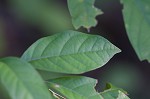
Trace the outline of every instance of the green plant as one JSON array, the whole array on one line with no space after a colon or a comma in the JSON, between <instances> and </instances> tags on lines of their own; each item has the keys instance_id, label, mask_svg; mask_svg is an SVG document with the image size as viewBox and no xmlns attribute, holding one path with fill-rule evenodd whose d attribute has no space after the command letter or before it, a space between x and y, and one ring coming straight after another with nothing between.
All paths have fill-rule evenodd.
<instances>
[{"instance_id":1,"label":"green plant","mask_svg":"<svg viewBox=\"0 0 150 99\"><path fill-rule=\"evenodd\" d=\"M62 32L58 33L52 36L45 37L38 40L28 48L20 58L13 57L9 57L0 59L0 89L3 93L2 97L5 99L13 98L11 99L129 99L127 92L108 83L104 91L99 93L94 88L97 82L95 79L83 76L81 74L101 67L107 63L113 56L122 51L114 45L103 37L97 35L93 35L72 30ZM147 17L149 14L150 2L147 0L120 0L124 5L123 13L128 34L130 40L137 54L141 60L146 60L150 61L149 47L150 41L150 34L148 34L149 26L149 17ZM85 28L90 32L90 27L96 26L97 22L95 18L98 14L99 15L104 13L102 11L94 7L94 0L68 0L68 5L69 9L72 19L73 26L77 29L83 26ZM135 30L137 25L140 30ZM133 10L133 12L129 12L129 8ZM137 19L133 18L138 15ZM19 2L23 5L25 3ZM136 33L140 33L137 36ZM146 38L144 40L140 38ZM143 24L141 27L141 22ZM32 13L28 13L29 15Z\"/></svg>"}]
</instances>

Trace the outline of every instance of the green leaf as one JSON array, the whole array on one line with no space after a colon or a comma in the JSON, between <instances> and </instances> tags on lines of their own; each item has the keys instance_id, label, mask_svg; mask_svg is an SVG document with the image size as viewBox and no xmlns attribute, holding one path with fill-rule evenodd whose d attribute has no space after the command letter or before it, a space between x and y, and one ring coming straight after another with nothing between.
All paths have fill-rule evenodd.
<instances>
[{"instance_id":1,"label":"green leaf","mask_svg":"<svg viewBox=\"0 0 150 99\"><path fill-rule=\"evenodd\" d=\"M125 24L127 31L128 36L130 41L138 56L140 60L148 60L150 63L150 0L121 0L121 2L122 2L124 6L123 13Z\"/></svg>"},{"instance_id":2,"label":"green leaf","mask_svg":"<svg viewBox=\"0 0 150 99\"><path fill-rule=\"evenodd\" d=\"M111 90L107 90L99 94L104 98L102 99L131 99L129 97L119 90L115 89L109 89Z\"/></svg>"},{"instance_id":3,"label":"green leaf","mask_svg":"<svg viewBox=\"0 0 150 99\"><path fill-rule=\"evenodd\" d=\"M130 99L127 95L126 96L127 92L120 88L118 88L109 83L107 83L106 86L105 90L106 89L105 91L100 93L100 94L103 98L104 99Z\"/></svg>"},{"instance_id":4,"label":"green leaf","mask_svg":"<svg viewBox=\"0 0 150 99\"><path fill-rule=\"evenodd\" d=\"M73 27L74 25L75 29L77 29L81 27L82 26L88 29L97 24L97 22L95 18L96 16L102 14L102 11L94 7L94 4L95 0L68 0L68 6L72 19Z\"/></svg>"},{"instance_id":5,"label":"green leaf","mask_svg":"<svg viewBox=\"0 0 150 99\"><path fill-rule=\"evenodd\" d=\"M96 92L94 88L97 82L96 80L91 78L78 76L66 76L68 77L63 77L55 79L54 79L47 81L47 85L48 85L50 89L59 94L68 99L102 99L98 92Z\"/></svg>"},{"instance_id":6,"label":"green leaf","mask_svg":"<svg viewBox=\"0 0 150 99\"><path fill-rule=\"evenodd\" d=\"M95 91L95 88L94 88L97 82L97 80L91 78L79 76L65 76L67 77L62 77L55 79L48 80L47 83L48 87L53 91L51 92L54 92L56 96L60 96L68 99L129 99L124 92L120 91L120 89L123 90L120 88L118 88L113 86L109 84L108 83L107 86L108 89L108 84L109 85L109 89L105 90L104 92L99 93Z\"/></svg>"},{"instance_id":7,"label":"green leaf","mask_svg":"<svg viewBox=\"0 0 150 99\"><path fill-rule=\"evenodd\" d=\"M30 64L17 58L12 58L6 58L0 59L0 81L1 83L7 91L11 98L12 99L53 99L45 84L40 76Z\"/></svg>"},{"instance_id":8,"label":"green leaf","mask_svg":"<svg viewBox=\"0 0 150 99\"><path fill-rule=\"evenodd\" d=\"M52 36L43 38L37 41L30 47L25 52L21 58L29 62L36 68L42 70L60 73L77 74L83 73L101 67L109 61L113 56L115 54L121 51L120 50L120 49L116 47L107 40L100 36L96 35L85 34L80 32L72 31L67 31L65 32L56 34Z\"/></svg>"},{"instance_id":9,"label":"green leaf","mask_svg":"<svg viewBox=\"0 0 150 99\"><path fill-rule=\"evenodd\" d=\"M110 83L106 83L106 85L105 90L112 89L119 90L126 94L128 94L126 91L121 88L119 88L115 86Z\"/></svg>"},{"instance_id":10,"label":"green leaf","mask_svg":"<svg viewBox=\"0 0 150 99\"><path fill-rule=\"evenodd\" d=\"M67 75L68 74L58 73L46 71L38 70L39 74L41 75L44 80L52 79L62 77Z\"/></svg>"}]
</instances>

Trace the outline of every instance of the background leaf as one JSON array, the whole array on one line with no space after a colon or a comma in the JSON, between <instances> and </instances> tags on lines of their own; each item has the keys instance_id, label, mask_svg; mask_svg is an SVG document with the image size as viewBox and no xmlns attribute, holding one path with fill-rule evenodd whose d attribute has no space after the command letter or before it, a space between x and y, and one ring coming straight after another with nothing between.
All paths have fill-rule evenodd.
<instances>
[{"instance_id":1,"label":"background leaf","mask_svg":"<svg viewBox=\"0 0 150 99\"><path fill-rule=\"evenodd\" d=\"M150 0L121 0L121 2L122 2L124 6L123 11L123 13L125 24L127 31L128 36L130 41L138 56L140 60L148 60L150 63Z\"/></svg>"},{"instance_id":2,"label":"background leaf","mask_svg":"<svg viewBox=\"0 0 150 99\"><path fill-rule=\"evenodd\" d=\"M107 40L97 35L84 34L84 33L73 31L65 31L67 32L60 33L53 36L43 38L34 43L31 47L29 47L27 51L23 54L22 59L23 59L30 62L35 68L42 70L48 71L61 73L78 74L86 72L100 67L107 63L113 56L115 54L121 51L120 50L120 49L116 47Z\"/></svg>"},{"instance_id":3,"label":"background leaf","mask_svg":"<svg viewBox=\"0 0 150 99\"><path fill-rule=\"evenodd\" d=\"M78 76L66 76L68 77L63 77L55 79L49 80L47 83L47 84L51 90L52 89L55 92L60 94L67 98L68 99L101 99L101 97L98 92L96 92L94 88L97 82L96 80L91 78ZM95 98L90 98L93 97Z\"/></svg>"},{"instance_id":4,"label":"background leaf","mask_svg":"<svg viewBox=\"0 0 150 99\"><path fill-rule=\"evenodd\" d=\"M8 92L11 99L52 99L52 97L46 86L42 80L40 76L34 69L31 65L17 58L4 58L0 60L0 81L1 83L7 91Z\"/></svg>"},{"instance_id":5,"label":"background leaf","mask_svg":"<svg viewBox=\"0 0 150 99\"><path fill-rule=\"evenodd\" d=\"M66 29L70 29L72 28L71 23L71 17L70 17L68 12L67 11L67 6L66 8L60 3L59 2L63 1L61 0L49 0L51 1L45 0L8 0L8 3L11 10L13 10L13 12L12 12L16 18L24 22L32 25L37 28L42 30L43 33L49 34L66 30Z\"/></svg>"},{"instance_id":6,"label":"background leaf","mask_svg":"<svg viewBox=\"0 0 150 99\"><path fill-rule=\"evenodd\" d=\"M97 24L97 22L95 18L97 15L102 14L102 11L94 7L94 4L95 0L68 0L68 6L70 13L72 17L72 21L73 25L75 28L76 29L80 28L82 26L88 29Z\"/></svg>"}]
</instances>

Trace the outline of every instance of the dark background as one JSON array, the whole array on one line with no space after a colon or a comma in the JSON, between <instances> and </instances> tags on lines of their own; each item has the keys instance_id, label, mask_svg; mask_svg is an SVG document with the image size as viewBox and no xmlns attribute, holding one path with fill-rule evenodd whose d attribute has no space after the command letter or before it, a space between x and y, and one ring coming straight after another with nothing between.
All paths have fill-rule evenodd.
<instances>
[{"instance_id":1,"label":"dark background","mask_svg":"<svg viewBox=\"0 0 150 99\"><path fill-rule=\"evenodd\" d=\"M137 56L127 36L126 31L124 25L122 13L123 5L117 0L96 0L95 6L101 9L104 13L103 15L97 16L98 23L96 27L91 28L90 34L97 34L102 36L106 38L123 51L116 55L103 67L93 71L83 74L84 75L95 78L99 80L97 87L96 87L98 91L102 91L105 85L105 83L109 82L118 87L122 88L128 92L131 99L150 99L149 91L150 87L149 85L150 81L149 77L150 75L150 64L146 61L140 61ZM15 56L20 57L27 48L34 42L38 39L42 37L51 35L58 32L69 29L74 29L71 23L71 19L69 13L66 0L0 0L0 57ZM82 27L79 31L87 32L87 30Z\"/></svg>"}]
</instances>

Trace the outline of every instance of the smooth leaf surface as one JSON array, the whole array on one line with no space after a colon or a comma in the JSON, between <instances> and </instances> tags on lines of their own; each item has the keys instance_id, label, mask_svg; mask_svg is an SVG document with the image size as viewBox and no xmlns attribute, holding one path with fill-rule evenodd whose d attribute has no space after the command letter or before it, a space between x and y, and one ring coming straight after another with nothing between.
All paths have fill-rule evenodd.
<instances>
[{"instance_id":1,"label":"smooth leaf surface","mask_svg":"<svg viewBox=\"0 0 150 99\"><path fill-rule=\"evenodd\" d=\"M72 31L70 31L72 30L61 33L59 33L55 35L48 37L43 38L37 41L26 50L22 57L22 59L23 59L30 62L35 68L42 70L60 73L77 74L83 73L88 71L93 70L102 66L108 62L116 53L120 52L120 49L116 47L107 40L100 36L96 35L85 34L80 32Z\"/></svg>"},{"instance_id":2,"label":"smooth leaf surface","mask_svg":"<svg viewBox=\"0 0 150 99\"><path fill-rule=\"evenodd\" d=\"M61 77L66 76L68 74L58 73L46 71L38 70L38 72L44 80L47 80Z\"/></svg>"},{"instance_id":3,"label":"smooth leaf surface","mask_svg":"<svg viewBox=\"0 0 150 99\"><path fill-rule=\"evenodd\" d=\"M74 25L75 29L77 29L81 27L82 26L88 29L96 25L97 23L96 19L95 18L97 15L102 14L102 11L94 7L94 4L95 0L68 0L68 6L72 19L73 27Z\"/></svg>"},{"instance_id":4,"label":"smooth leaf surface","mask_svg":"<svg viewBox=\"0 0 150 99\"><path fill-rule=\"evenodd\" d=\"M52 89L55 92L61 95L67 99L102 99L102 97L98 94L100 93L96 92L94 88L97 82L96 80L91 78L79 76L66 76L68 77L63 77L55 79L54 79L47 81L47 84L51 90Z\"/></svg>"},{"instance_id":5,"label":"smooth leaf surface","mask_svg":"<svg viewBox=\"0 0 150 99\"><path fill-rule=\"evenodd\" d=\"M53 99L45 84L40 76L30 64L17 58L12 58L12 57L10 58L6 58L0 59L0 84L2 84L7 91L11 99Z\"/></svg>"},{"instance_id":6,"label":"smooth leaf surface","mask_svg":"<svg viewBox=\"0 0 150 99\"><path fill-rule=\"evenodd\" d=\"M148 60L150 63L150 0L121 0L121 2L122 2L124 6L123 11L123 13L125 24L127 31L128 36L130 41L138 56L140 60Z\"/></svg>"}]
</instances>

